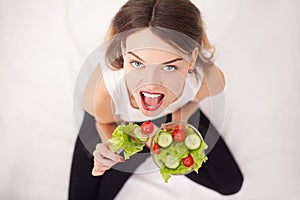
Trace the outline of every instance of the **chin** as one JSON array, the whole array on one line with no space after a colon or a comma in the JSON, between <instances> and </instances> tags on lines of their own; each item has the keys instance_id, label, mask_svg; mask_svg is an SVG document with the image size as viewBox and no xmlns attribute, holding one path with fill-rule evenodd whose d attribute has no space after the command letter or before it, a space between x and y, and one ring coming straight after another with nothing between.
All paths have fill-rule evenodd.
<instances>
[{"instance_id":1,"label":"chin","mask_svg":"<svg viewBox=\"0 0 300 200\"><path fill-rule=\"evenodd\" d=\"M149 111L142 109L140 109L141 111L145 116L152 117L158 116L163 110L164 109L159 109L155 111Z\"/></svg>"},{"instance_id":2,"label":"chin","mask_svg":"<svg viewBox=\"0 0 300 200\"><path fill-rule=\"evenodd\" d=\"M160 114L165 111L165 108L170 104L166 104L166 102L164 102L157 110L151 111L144 109L145 108L141 105L139 105L139 108L142 113L146 116L151 117L155 117L159 115Z\"/></svg>"}]
</instances>

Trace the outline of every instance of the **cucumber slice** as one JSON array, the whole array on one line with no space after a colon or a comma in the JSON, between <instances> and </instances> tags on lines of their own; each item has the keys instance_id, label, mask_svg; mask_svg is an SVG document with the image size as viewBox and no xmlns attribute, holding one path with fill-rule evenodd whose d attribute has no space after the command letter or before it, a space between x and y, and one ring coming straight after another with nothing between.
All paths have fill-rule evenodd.
<instances>
[{"instance_id":1,"label":"cucumber slice","mask_svg":"<svg viewBox=\"0 0 300 200\"><path fill-rule=\"evenodd\" d=\"M169 146L169 144L170 146L173 140L172 135L166 132L161 132L158 137L158 141L157 142L159 146L165 148Z\"/></svg>"},{"instance_id":2,"label":"cucumber slice","mask_svg":"<svg viewBox=\"0 0 300 200\"><path fill-rule=\"evenodd\" d=\"M148 139L149 138L148 135L147 135L142 132L140 127L136 127L135 129L134 127L133 133L134 137L138 140L142 142L146 142Z\"/></svg>"},{"instance_id":3,"label":"cucumber slice","mask_svg":"<svg viewBox=\"0 0 300 200\"><path fill-rule=\"evenodd\" d=\"M170 155L167 155L166 157L165 166L170 169L176 169L180 164L179 160L175 157Z\"/></svg>"},{"instance_id":4,"label":"cucumber slice","mask_svg":"<svg viewBox=\"0 0 300 200\"><path fill-rule=\"evenodd\" d=\"M201 140L199 136L195 134L190 134L192 135L189 135L186 137L184 142L186 147L190 150L194 150L199 148L201 144Z\"/></svg>"}]
</instances>

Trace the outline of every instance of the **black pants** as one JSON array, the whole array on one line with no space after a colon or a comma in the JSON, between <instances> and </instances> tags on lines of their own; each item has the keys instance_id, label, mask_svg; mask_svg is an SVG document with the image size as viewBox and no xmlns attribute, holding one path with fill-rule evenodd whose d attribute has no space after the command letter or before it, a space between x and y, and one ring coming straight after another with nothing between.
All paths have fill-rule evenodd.
<instances>
[{"instance_id":1,"label":"black pants","mask_svg":"<svg viewBox=\"0 0 300 200\"><path fill-rule=\"evenodd\" d=\"M111 168L103 174L105 175L93 177L91 173L93 166L93 157L91 154L95 148L96 144L101 142L95 127L95 118L86 112L84 118L76 143L74 152L70 178L69 193L69 200L96 200L113 199L117 194L128 179L133 174ZM228 195L233 194L239 191L243 182L243 176L232 155L221 136L203 113L199 110L193 114L193 115L188 122L198 128L209 147L207 151L208 153L208 159L199 170L199 174L193 172L187 175L186 176L195 182L220 193L224 195ZM130 159L125 162L131 161L132 171L140 165L146 158L136 160L133 155ZM171 115L152 121L159 127L161 123L171 121ZM145 147L142 153L149 152L149 149Z\"/></svg>"}]
</instances>

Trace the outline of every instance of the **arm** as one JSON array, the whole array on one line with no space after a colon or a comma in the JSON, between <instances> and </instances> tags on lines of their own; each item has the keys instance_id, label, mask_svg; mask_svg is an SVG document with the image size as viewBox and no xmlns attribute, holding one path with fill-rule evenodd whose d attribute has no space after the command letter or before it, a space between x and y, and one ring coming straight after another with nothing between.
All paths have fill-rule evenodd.
<instances>
[{"instance_id":1,"label":"arm","mask_svg":"<svg viewBox=\"0 0 300 200\"><path fill-rule=\"evenodd\" d=\"M100 77L95 90L94 101L94 106L96 125L97 130L102 140L103 143L112 137L112 134L117 125L117 122L121 122L120 118L114 114L114 104L110 95L105 85L104 80L101 75Z\"/></svg>"},{"instance_id":2,"label":"arm","mask_svg":"<svg viewBox=\"0 0 300 200\"><path fill-rule=\"evenodd\" d=\"M111 98L105 86L103 79L102 80L101 66L98 64L93 73L89 79L84 91L82 100L83 108L96 119L95 125L98 133L102 141L102 142L106 142L111 136L113 132L116 127L116 122L114 121L118 119L113 113L113 106Z\"/></svg>"},{"instance_id":3,"label":"arm","mask_svg":"<svg viewBox=\"0 0 300 200\"><path fill-rule=\"evenodd\" d=\"M201 86L195 97L194 101L189 102L181 108L173 113L172 114L172 121L182 121L187 122L189 118L198 108L199 102L209 96L211 96L215 95L219 93L224 89L225 85L225 81L223 72L215 65L209 67L205 72L204 78Z\"/></svg>"},{"instance_id":4,"label":"arm","mask_svg":"<svg viewBox=\"0 0 300 200\"><path fill-rule=\"evenodd\" d=\"M98 65L94 71L88 82L83 95L82 101L84 109L94 117L96 121L95 124L98 134L101 139L101 143L97 144L93 153L94 159L94 167L92 171L92 176L97 176L102 175L105 171L109 169L118 162L124 162L123 157L110 151L108 139L112 137L112 134L116 126L118 119L114 114L114 109L111 98L106 88L102 77L100 65Z\"/></svg>"},{"instance_id":5,"label":"arm","mask_svg":"<svg viewBox=\"0 0 300 200\"><path fill-rule=\"evenodd\" d=\"M95 123L97 131L100 137L102 142L105 143L109 140L112 136L111 136L113 132L116 127L116 123L104 124L101 123L97 121Z\"/></svg>"}]
</instances>

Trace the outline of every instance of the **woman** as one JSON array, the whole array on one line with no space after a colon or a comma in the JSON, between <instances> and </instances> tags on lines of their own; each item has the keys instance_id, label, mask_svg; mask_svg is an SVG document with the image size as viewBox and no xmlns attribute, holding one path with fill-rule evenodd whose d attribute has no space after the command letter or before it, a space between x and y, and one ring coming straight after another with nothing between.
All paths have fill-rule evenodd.
<instances>
[{"instance_id":1,"label":"woman","mask_svg":"<svg viewBox=\"0 0 300 200\"><path fill-rule=\"evenodd\" d=\"M140 124L144 121L151 121L158 126L165 122L174 121L185 121L195 126L204 136L209 133L218 139L214 142L206 141L209 146L208 160L199 171L199 174L191 173L185 176L196 182L225 195L234 194L240 190L243 180L243 176L222 138L198 107L199 102L206 97L220 93L224 88L225 83L223 73L212 61L213 55L213 49L207 38L200 12L189 0L129 0L119 11L115 16L110 27L107 37L109 41L105 54L106 63L97 66L86 87L83 98L83 104L85 111L85 117L79 135L84 135L95 139L93 156L89 155L89 150L78 137L75 148L72 166L69 195L70 199L113 199L132 173L123 172L113 167L124 161L123 157L110 151L107 139L111 138L112 132L120 122L129 121ZM132 163L130 172L134 171L144 160L140 160ZM149 152L149 140L143 152Z\"/></svg>"}]
</instances>

